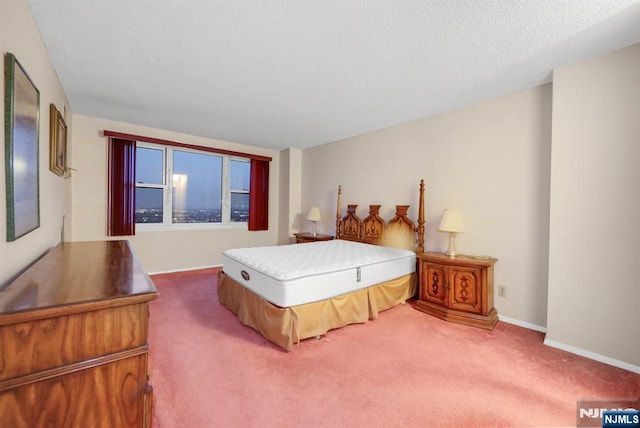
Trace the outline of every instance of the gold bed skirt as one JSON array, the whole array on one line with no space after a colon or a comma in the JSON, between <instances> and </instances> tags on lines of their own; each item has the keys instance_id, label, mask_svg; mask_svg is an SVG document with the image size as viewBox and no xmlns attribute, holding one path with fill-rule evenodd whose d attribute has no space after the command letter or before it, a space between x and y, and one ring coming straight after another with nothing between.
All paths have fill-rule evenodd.
<instances>
[{"instance_id":1,"label":"gold bed skirt","mask_svg":"<svg viewBox=\"0 0 640 428\"><path fill-rule=\"evenodd\" d=\"M220 270L217 282L219 301L234 313L242 323L256 330L270 341L288 350L292 350L294 345L307 338L323 335L329 330L355 323L362 323L378 317L378 313L404 302L415 294L417 283L417 277L415 273L327 300L289 307L279 307L269 302L233 280Z\"/></svg>"}]
</instances>

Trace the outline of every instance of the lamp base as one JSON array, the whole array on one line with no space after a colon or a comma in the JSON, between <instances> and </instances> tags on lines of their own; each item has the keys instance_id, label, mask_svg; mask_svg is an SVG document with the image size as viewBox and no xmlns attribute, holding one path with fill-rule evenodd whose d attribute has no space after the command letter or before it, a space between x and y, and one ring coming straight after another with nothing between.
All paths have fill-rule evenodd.
<instances>
[{"instance_id":1,"label":"lamp base","mask_svg":"<svg viewBox=\"0 0 640 428\"><path fill-rule=\"evenodd\" d=\"M447 249L445 253L445 255L451 258L455 258L458 254L456 250L455 239L456 232L449 232L449 244Z\"/></svg>"},{"instance_id":2,"label":"lamp base","mask_svg":"<svg viewBox=\"0 0 640 428\"><path fill-rule=\"evenodd\" d=\"M317 237L316 227L316 223L317 222L313 221L313 230L312 235L313 237Z\"/></svg>"}]
</instances>

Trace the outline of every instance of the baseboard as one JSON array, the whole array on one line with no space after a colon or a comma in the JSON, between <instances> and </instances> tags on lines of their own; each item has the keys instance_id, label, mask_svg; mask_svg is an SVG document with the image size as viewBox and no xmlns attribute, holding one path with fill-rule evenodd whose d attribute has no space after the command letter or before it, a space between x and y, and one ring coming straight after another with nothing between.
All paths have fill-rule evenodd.
<instances>
[{"instance_id":1,"label":"baseboard","mask_svg":"<svg viewBox=\"0 0 640 428\"><path fill-rule=\"evenodd\" d=\"M640 366L638 366L595 353L558 342L545 338L543 343L545 345L559 349L603 363L636 373L640 374Z\"/></svg>"},{"instance_id":2,"label":"baseboard","mask_svg":"<svg viewBox=\"0 0 640 428\"><path fill-rule=\"evenodd\" d=\"M526 328L544 333L546 333L546 327L541 326L537 325L531 323L508 317L499 314L498 316L500 321Z\"/></svg>"},{"instance_id":3,"label":"baseboard","mask_svg":"<svg viewBox=\"0 0 640 428\"><path fill-rule=\"evenodd\" d=\"M587 358L636 373L640 373L640 366L638 366L621 361L595 353L558 342L545 338L543 342L544 345L559 349ZM499 320L511 324L537 331L544 333L546 333L546 327L539 326L531 323L499 315Z\"/></svg>"},{"instance_id":4,"label":"baseboard","mask_svg":"<svg viewBox=\"0 0 640 428\"><path fill-rule=\"evenodd\" d=\"M217 264L219 265L214 265L195 267L179 269L170 270L162 271L149 272L146 274L151 275L155 275L171 273L184 272L196 270L208 269L213 268L217 268L222 267L222 264Z\"/></svg>"}]
</instances>

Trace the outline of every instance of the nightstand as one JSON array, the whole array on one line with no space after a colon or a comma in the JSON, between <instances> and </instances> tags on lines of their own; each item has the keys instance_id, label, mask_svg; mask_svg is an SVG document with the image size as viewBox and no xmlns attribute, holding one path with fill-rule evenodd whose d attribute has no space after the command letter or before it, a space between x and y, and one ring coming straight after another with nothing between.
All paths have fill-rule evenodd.
<instances>
[{"instance_id":1,"label":"nightstand","mask_svg":"<svg viewBox=\"0 0 640 428\"><path fill-rule=\"evenodd\" d=\"M296 244L300 243L304 243L322 241L328 241L333 239L332 235L317 234L315 237L312 233L294 233L295 238L296 240Z\"/></svg>"},{"instance_id":2,"label":"nightstand","mask_svg":"<svg viewBox=\"0 0 640 428\"><path fill-rule=\"evenodd\" d=\"M426 252L417 255L418 261L419 294L415 309L425 312L445 320L482 328L492 330L498 320L497 312L493 305L493 266L498 260L490 257L477 257L460 255L453 258L446 256L442 253Z\"/></svg>"}]
</instances>

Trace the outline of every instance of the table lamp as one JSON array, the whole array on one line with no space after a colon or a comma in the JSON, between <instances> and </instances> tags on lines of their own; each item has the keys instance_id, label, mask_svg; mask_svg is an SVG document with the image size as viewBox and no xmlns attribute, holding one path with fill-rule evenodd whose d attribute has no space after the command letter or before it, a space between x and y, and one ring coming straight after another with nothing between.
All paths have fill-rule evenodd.
<instances>
[{"instance_id":1,"label":"table lamp","mask_svg":"<svg viewBox=\"0 0 640 428\"><path fill-rule=\"evenodd\" d=\"M313 221L313 237L317 236L316 229L316 222L321 220L321 218L320 211L318 207L312 207L309 212L306 219L310 221Z\"/></svg>"},{"instance_id":2,"label":"table lamp","mask_svg":"<svg viewBox=\"0 0 640 428\"><path fill-rule=\"evenodd\" d=\"M458 209L445 209L443 213L442 219L438 230L440 231L449 233L449 241L448 248L444 254L451 258L455 258L457 254L456 250L455 241L456 233L464 232L465 228L464 222L461 213Z\"/></svg>"}]
</instances>

